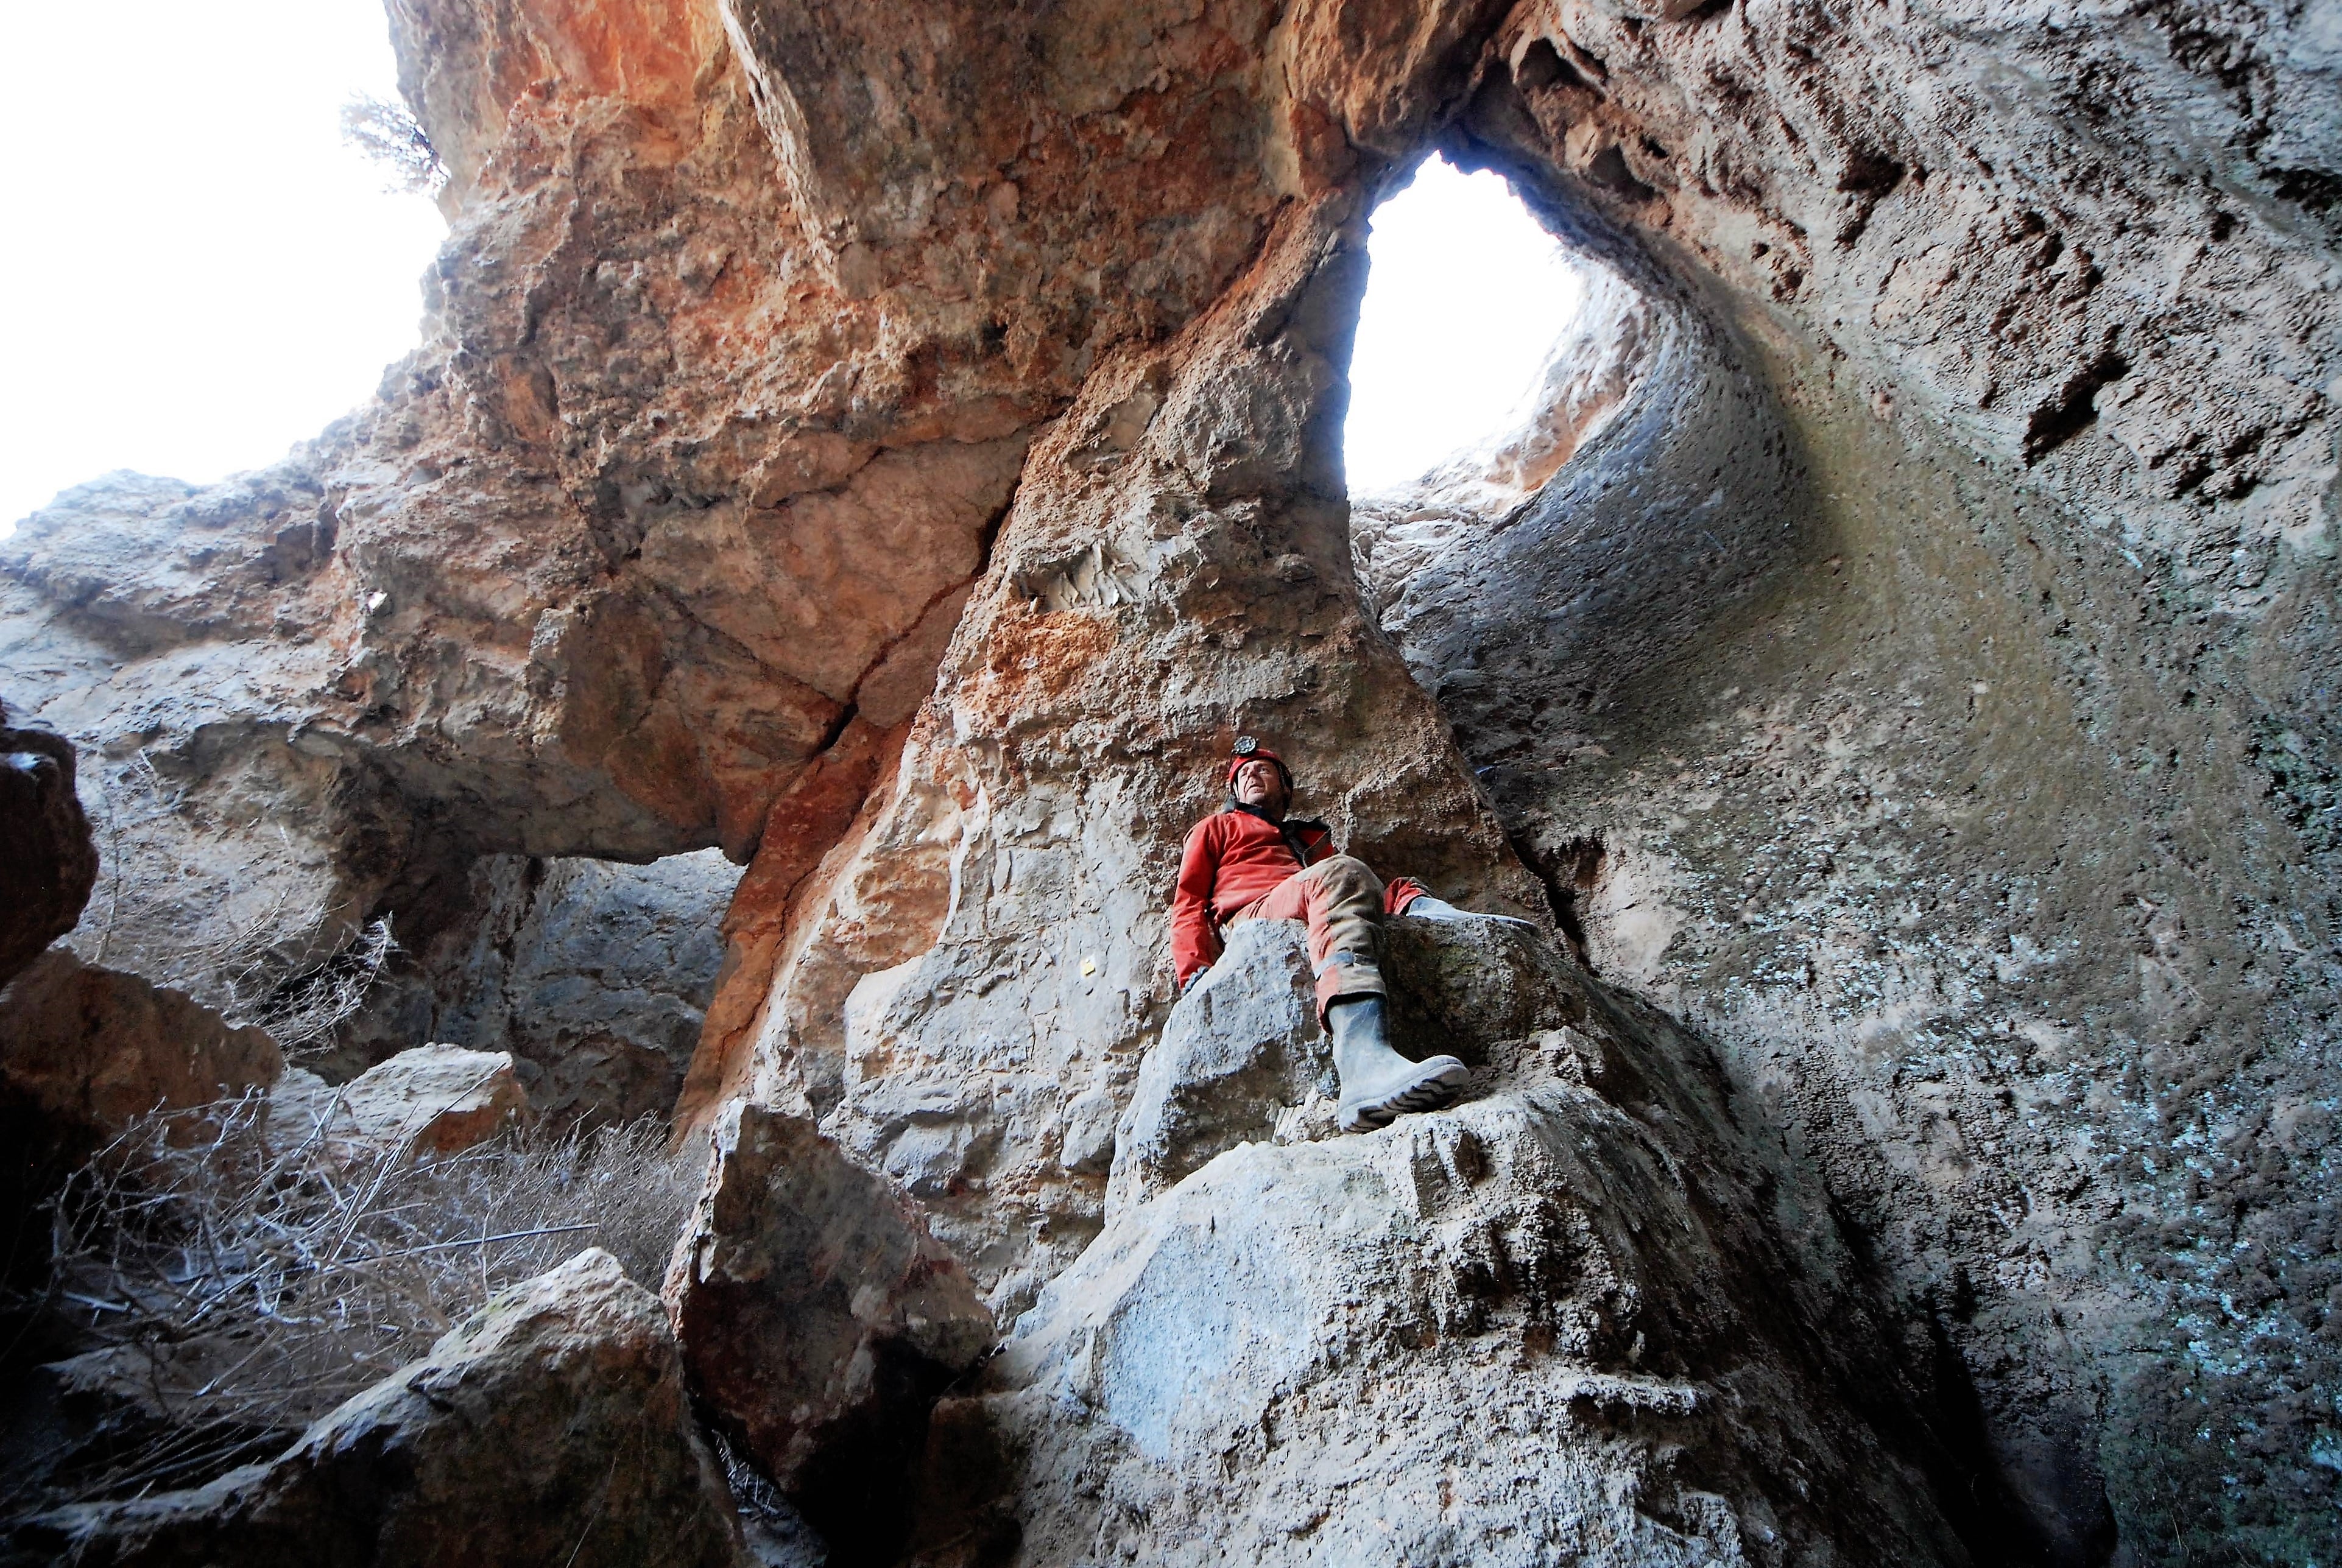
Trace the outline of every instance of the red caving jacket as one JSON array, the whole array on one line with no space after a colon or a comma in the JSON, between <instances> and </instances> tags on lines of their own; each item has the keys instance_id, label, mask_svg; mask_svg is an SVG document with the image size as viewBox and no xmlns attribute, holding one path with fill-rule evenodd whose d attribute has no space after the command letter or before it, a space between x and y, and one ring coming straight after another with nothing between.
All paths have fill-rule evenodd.
<instances>
[{"instance_id":1,"label":"red caving jacket","mask_svg":"<svg viewBox=\"0 0 2342 1568\"><path fill-rule=\"evenodd\" d=\"M1223 950L1218 926L1227 917L1269 892L1291 875L1336 854L1329 827L1322 823L1288 819L1281 827L1253 813L1231 806L1198 823L1186 839L1172 910L1171 940L1177 984L1184 987L1191 976L1215 961Z\"/></svg>"}]
</instances>

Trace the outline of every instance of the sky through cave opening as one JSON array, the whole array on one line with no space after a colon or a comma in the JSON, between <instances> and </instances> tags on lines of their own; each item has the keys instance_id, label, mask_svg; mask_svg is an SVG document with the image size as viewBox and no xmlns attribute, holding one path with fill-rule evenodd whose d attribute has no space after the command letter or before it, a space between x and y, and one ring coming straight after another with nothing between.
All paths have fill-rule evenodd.
<instances>
[{"instance_id":1,"label":"sky through cave opening","mask_svg":"<svg viewBox=\"0 0 2342 1568\"><path fill-rule=\"evenodd\" d=\"M365 399L385 368L417 342L418 279L445 230L428 197L386 190L384 172L341 141L339 110L355 95L395 99L395 64L373 0L258 0L207 20L158 0L131 0L135 45L98 50L82 35L102 24L68 9L31 24L49 45L19 51L0 114L32 145L40 126L78 125L56 155L18 168L19 205L47 214L54 244L14 246L0 265L13 297L42 304L12 315L4 334L16 375L0 404L0 535L60 490L123 467L204 484L269 463ZM1567 254L1496 173L1465 173L1435 155L1376 210L1353 365L1344 454L1353 494L1388 490L1518 422L1544 357L1578 313L1586 285ZM55 63L104 59L107 85Z\"/></svg>"},{"instance_id":2,"label":"sky through cave opening","mask_svg":"<svg viewBox=\"0 0 2342 1568\"><path fill-rule=\"evenodd\" d=\"M0 326L9 374L0 390L0 536L60 491L123 467L200 484L270 464L366 400L388 365L417 345L422 307L418 281L446 231L429 196L387 190L385 172L342 141L341 109L355 96L396 101L395 65L379 0L246 0L219 7L174 0L124 0L111 6L17 7L0 77L0 134L17 150L6 183L20 232L0 253L0 285L13 305Z\"/></svg>"},{"instance_id":3,"label":"sky through cave opening","mask_svg":"<svg viewBox=\"0 0 2342 1568\"><path fill-rule=\"evenodd\" d=\"M1586 282L1564 246L1545 230L1501 175L1489 172L1466 174L1436 155L1420 165L1411 183L1381 203L1372 218L1368 246L1371 264L1351 365L1351 398L1345 434L1345 462L1352 494L1373 494L1406 484L1453 454L1510 429L1526 415L1539 369L1584 303Z\"/></svg>"}]
</instances>

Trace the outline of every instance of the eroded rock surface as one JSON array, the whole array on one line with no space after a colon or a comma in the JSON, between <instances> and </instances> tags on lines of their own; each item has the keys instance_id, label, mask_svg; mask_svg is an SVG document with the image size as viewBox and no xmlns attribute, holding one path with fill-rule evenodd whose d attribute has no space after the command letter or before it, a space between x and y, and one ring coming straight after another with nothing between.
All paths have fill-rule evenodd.
<instances>
[{"instance_id":1,"label":"eroded rock surface","mask_svg":"<svg viewBox=\"0 0 2342 1568\"><path fill-rule=\"evenodd\" d=\"M676 1118L687 1137L742 1111L816 1126L843 1170L906 1195L1000 1316L1042 1302L1074 1346L1115 1302L1176 1323L1167 1260L1298 1244L1266 1174L1361 1194L1355 1248L1289 1270L1306 1303L1359 1287L1403 1333L1239 1358L1214 1397L1325 1437L1384 1399L1391 1445L1362 1451L1396 1536L1436 1555L1446 1503L1412 1477L1486 1449L1445 1386L1496 1387L1481 1352L1519 1345L1525 1436L1585 1552L1799 1543L1951 1559L1930 1509L1982 1560L2077 1563L2334 1558L2332 1152L2336 724L2337 44L2329 6L1875 9L1576 0L1263 6L868 7L417 0L393 12L404 84L451 174L426 344L366 407L274 470L204 490L121 474L70 494L0 545L0 647L12 707L74 744L105 869L74 944L85 959L232 1007L498 856L650 858L714 846L746 867ZM1525 1077L1441 1121L1483 1150L1413 1194L1356 1140L1242 1147L1108 1221L1111 1134L1173 1010L1161 914L1177 846L1239 730L1304 759L1304 806L1375 864L1492 908L1551 909L1606 983L1696 1024L1711 1058L1637 1006L1600 1047L1666 1057L1666 1125ZM1336 444L1370 205L1429 147L1506 173L1606 278L1543 426L1350 529ZM1204 1428L1050 1403L1055 1349L990 1398L1021 1446L987 1496L1033 1531L1028 1556L1206 1540L1216 1510L1291 1494L1272 1430L1226 1444L1216 1493L1138 1442L1200 1453ZM1485 1333L1446 1327L1441 1273L1406 1239L1478 1213L1479 1194L1585 1213L1601 1260L1680 1364L1538 1346L1603 1298L1594 1284L1493 1297ZM1242 1515L1270 1555L1383 1538L1348 1502L1316 1521L1276 1502ZM1695 1391L1627 1418L1564 1385L1596 1375ZM1091 1463L1148 1527L1065 1489ZM1484 1487L1454 1529L1489 1543L1509 1507ZM1615 1187L1646 1228L1605 1232L1585 1194ZM1306 1412L1250 1377L1266 1368L1326 1391ZM1240 1227L1188 1203L1205 1190L1251 1204ZM1431 993L1481 984L1427 949Z\"/></svg>"},{"instance_id":2,"label":"eroded rock surface","mask_svg":"<svg viewBox=\"0 0 2342 1568\"><path fill-rule=\"evenodd\" d=\"M1591 707L1618 683L1702 638L1797 553L1808 479L1770 385L1752 370L1751 356L1681 288L1636 257L1614 263L1580 250L1587 293L1579 315L1553 347L1531 394L1529 421L1449 460L1412 485L1356 500L1352 528L1357 565L1384 626L1406 647L1411 667L1476 739L1495 729L1488 712L1530 684L1544 698ZM1505 711L1513 724L1534 724L1545 710Z\"/></svg>"},{"instance_id":3,"label":"eroded rock surface","mask_svg":"<svg viewBox=\"0 0 2342 1568\"><path fill-rule=\"evenodd\" d=\"M1244 922L1227 931L1224 954L1178 1001L1142 1064L1115 1136L1106 1201L1108 1217L1171 1186L1225 1150L1274 1132L1281 1114L1336 1087L1316 1017L1302 926L1297 922Z\"/></svg>"},{"instance_id":4,"label":"eroded rock surface","mask_svg":"<svg viewBox=\"0 0 2342 1568\"><path fill-rule=\"evenodd\" d=\"M2298 1113L2332 1072L2332 204L2287 160L2335 136L2333 55L2305 15L2161 13L2036 31L2007 12L1971 6L1919 28L1752 5L1680 20L1562 4L1520 9L1499 29L1512 81L1467 114L1454 155L1504 168L1563 235L1664 305L1705 315L1727 363L1769 385L1787 455L1752 481L1787 480L1791 539L1738 601L1693 602L1689 645L1669 659L1626 602L1669 593L1685 574L1658 553L1606 572L1557 619L1586 537L1646 537L1643 501L1686 483L1686 444L1615 414L1536 497L1474 506L1519 470L1486 460L1370 508L1362 560L1387 618L1601 972L1695 1021L1809 1160L1902 1302L1976 1378L1981 1441L2051 1562L2225 1552L2289 1563L2330 1553L2331 1473L2314 1463L2332 1385L2327 1119ZM1662 272L1619 261L1620 231L1650 235ZM1692 405L1695 425L1730 412L1713 393Z\"/></svg>"},{"instance_id":5,"label":"eroded rock surface","mask_svg":"<svg viewBox=\"0 0 2342 1568\"><path fill-rule=\"evenodd\" d=\"M906 1491L934 1397L992 1346L995 1323L966 1272L929 1234L915 1209L883 1179L857 1167L807 1121L739 1104L716 1127L708 1183L667 1279L666 1294L695 1386L720 1423L844 1555L841 1561L887 1562L904 1535Z\"/></svg>"},{"instance_id":6,"label":"eroded rock surface","mask_svg":"<svg viewBox=\"0 0 2342 1568\"><path fill-rule=\"evenodd\" d=\"M1006 1313L1017 1310L1096 1233L1106 1184L1090 1154L1064 1159L1067 1134L1094 1151L1099 1094L1119 1098L1170 1002L1166 908L1181 835L1216 804L1217 771L1235 732L1256 729L1306 762L1303 808L1331 819L1349 850L1451 894L1525 911L1539 904L1429 702L1365 615L1349 564L1331 439L1361 239L1359 205L1330 197L1291 205L1229 299L1166 345L1122 355L1036 446L996 550L996 571L971 603L892 776L795 903L792 935L768 971L736 968L728 984L767 987L758 1024L694 1075L820 1118L844 1146L928 1203L936 1227Z\"/></svg>"},{"instance_id":7,"label":"eroded rock surface","mask_svg":"<svg viewBox=\"0 0 2342 1568\"><path fill-rule=\"evenodd\" d=\"M985 1391L938 1409L916 1562L1147 1561L1596 1563L1796 1562L1967 1563L1970 1553L1938 1511L1924 1465L1943 1460L1928 1433L1895 1425L1897 1388L1864 1384L1894 1359L1847 1253L1801 1223L1814 1197L1741 1135L1702 1046L1656 1018L1620 1008L1543 937L1511 927L1398 922L1415 984L1438 982L1447 1022L1416 1026L1481 1064L1466 1104L1373 1134L1279 1148L1260 1134L1112 1215L1102 1235L1047 1290L983 1375ZM1255 987L1224 986L1212 1012L1216 1034L1278 1040L1289 1027L1288 955L1258 941ZM1191 1052L1185 1091L1208 1094L1220 1064ZM1811 1312L1834 1322L1826 1342L1797 1325Z\"/></svg>"},{"instance_id":8,"label":"eroded rock surface","mask_svg":"<svg viewBox=\"0 0 2342 1568\"><path fill-rule=\"evenodd\" d=\"M1180 999L1143 1061L1114 1139L1106 1211L1108 1219L1176 1184L1227 1149L1249 1142L1309 1142L1336 1135L1332 1112L1340 1089L1313 996L1304 926L1289 922L1245 922L1226 931L1223 955ZM1412 1058L1452 1053L1477 1069L1490 1066L1490 1042L1524 1040L1577 1018L1566 984L1522 984L1540 967L1543 934L1501 923L1438 923L1404 918L1384 923L1382 964L1390 990L1387 1010L1394 1044Z\"/></svg>"},{"instance_id":9,"label":"eroded rock surface","mask_svg":"<svg viewBox=\"0 0 2342 1568\"><path fill-rule=\"evenodd\" d=\"M2159 1493L2186 1493L2195 1543L2249 1541L2278 1558L2311 1550L2291 1533L2327 1483L2303 1462L2324 1422L2298 1394L2337 1376L2321 1333L2327 1225L2305 1180L2323 1139L2286 1109L2326 1074L2327 903L2328 845L2313 755L2318 690L2329 510L2276 383L2189 383L2202 355L2286 358L2315 338L2250 331L2247 297L2307 260L2304 230L2237 184L2212 198L2159 185L2153 223L2134 225L2139 185L2081 191L2037 153L2013 162L2039 207L2007 214L2005 245L1978 238L1984 170L2003 167L2014 123L2051 135L2024 91L1983 113L1955 69L1931 76L1927 108L1891 126L1854 97L1827 101L1825 138L1787 162L1759 152L1781 129L1670 118L1667 71L1745 69L1801 24L1756 13L1652 35L1566 8L1544 13L1514 57L1529 122L1491 111L1469 120L1477 155L1508 170L1596 259L1617 257L1607 217L1671 211L1669 232L1730 282L1786 255L1759 215L1844 202L1849 215L1770 297L1621 271L1654 301L1713 321L1706 371L1632 392L1541 489L1523 496L1506 443L1364 513L1362 565L1418 677L1433 686L1597 969L1696 1022L1807 1153L1906 1304L1973 1369L1995 1465L2039 1524L2036 1548L2057 1562L2095 1562L2114 1540L2171 1540ZM1692 596L1682 652L1650 643L1650 614L1686 576L1662 554L1603 563L1584 541L1668 536L1641 510L1657 496L1684 527L1700 517L1699 431L1762 432L1714 383L1733 364L1767 382L1786 457L1756 471L1793 534L1766 556L1726 531L1709 543L1761 568L1738 596ZM2181 480L2169 465L2235 419L2267 421L2227 505L2216 460ZM2120 279L2168 265L2232 276L2171 320ZM1892 185L1822 192L1800 174L1820 145L1859 172L1867 147L1891 148ZM1712 174L1727 155L1743 183L1660 180L1653 145ZM1783 320L1816 321L1852 364L1813 359ZM1614 45L1641 63L1603 88L1575 48L1613 61ZM1891 39L1864 42L1866 80L1905 70ZM1636 189L1590 173L1611 135ZM1750 501L1746 461L1725 467L1726 511ZM2052 47L2092 57L2110 37L2066 35ZM2228 1262L2175 1241L2210 1225ZM1634 411L1672 407L1667 430L1636 428ZM2239 1286L2277 1315L2231 1313Z\"/></svg>"},{"instance_id":10,"label":"eroded rock surface","mask_svg":"<svg viewBox=\"0 0 2342 1568\"><path fill-rule=\"evenodd\" d=\"M670 1114L695 1050L725 951L718 925L740 874L711 849L637 866L590 860L490 856L475 863L462 880L461 907L424 935L427 904L397 930L408 957L396 958L359 1015L340 1026L329 1050L304 1057L309 1065L339 1077L425 1040L513 1054L533 1108L555 1124L598 1123Z\"/></svg>"},{"instance_id":11,"label":"eroded rock surface","mask_svg":"<svg viewBox=\"0 0 2342 1568\"><path fill-rule=\"evenodd\" d=\"M281 979L328 955L350 938L410 844L414 823L384 779L327 740L300 738L326 685L326 654L290 602L331 570L334 529L320 484L295 462L295 471L241 479L202 492L175 482L119 473L67 492L0 544L0 652L13 706L68 736L85 754L78 781L103 853L93 914L75 940L84 956L228 1009L255 1001Z\"/></svg>"},{"instance_id":12,"label":"eroded rock surface","mask_svg":"<svg viewBox=\"0 0 2342 1568\"><path fill-rule=\"evenodd\" d=\"M201 1489L64 1510L16 1528L5 1543L9 1562L29 1563L65 1558L85 1563L448 1565L476 1563L734 1568L746 1558L724 1479L691 1418L675 1341L656 1296L626 1278L616 1259L596 1248L502 1296L433 1347L431 1353L325 1415L277 1460L240 1469Z\"/></svg>"}]
</instances>

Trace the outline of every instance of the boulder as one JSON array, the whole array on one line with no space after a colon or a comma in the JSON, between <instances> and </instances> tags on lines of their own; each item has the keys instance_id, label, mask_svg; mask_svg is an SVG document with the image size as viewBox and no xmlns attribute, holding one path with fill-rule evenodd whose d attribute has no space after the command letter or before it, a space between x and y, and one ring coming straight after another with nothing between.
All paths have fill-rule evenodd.
<instances>
[{"instance_id":1,"label":"boulder","mask_svg":"<svg viewBox=\"0 0 2342 1568\"><path fill-rule=\"evenodd\" d=\"M1382 965L1390 994L1393 1041L1403 1053L1418 1057L1440 1052L1454 1054L1476 1068L1493 1067L1506 1046L1580 1023L1586 1016L1586 972L1544 932L1496 920L1436 921L1403 916L1384 922Z\"/></svg>"},{"instance_id":2,"label":"boulder","mask_svg":"<svg viewBox=\"0 0 2342 1568\"><path fill-rule=\"evenodd\" d=\"M281 1054L271 1037L257 1028L235 1026L196 999L129 974L85 964L68 944L58 944L35 956L0 994L0 1223L17 1238L0 1271L0 1337L35 1358L69 1353L75 1343L56 1340L65 1319L53 1309L49 1217L41 1211L92 1153L150 1112L186 1110L266 1087L284 1070Z\"/></svg>"},{"instance_id":3,"label":"boulder","mask_svg":"<svg viewBox=\"0 0 2342 1568\"><path fill-rule=\"evenodd\" d=\"M61 737L45 731L5 727L6 709L0 705L0 984L5 984L47 945L76 924L95 883L98 863L88 824L75 793L74 748Z\"/></svg>"},{"instance_id":4,"label":"boulder","mask_svg":"<svg viewBox=\"0 0 2342 1568\"><path fill-rule=\"evenodd\" d=\"M1131 1099L1117 1126L1106 1203L1109 1216L1165 1190L1229 1147L1270 1137L1282 1112L1335 1086L1315 1009L1302 925L1292 922L1254 921L1231 927L1222 956L1179 1000L1141 1066Z\"/></svg>"},{"instance_id":5,"label":"boulder","mask_svg":"<svg viewBox=\"0 0 2342 1568\"><path fill-rule=\"evenodd\" d=\"M505 1293L435 1345L429 1354L336 1408L275 1461L246 1466L199 1489L64 1509L15 1527L0 1556L13 1565L69 1557L75 1563L252 1568L334 1563L381 1568L450 1568L473 1563L572 1568L727 1568L746 1562L725 1479L693 1423L676 1346L659 1303L598 1248Z\"/></svg>"},{"instance_id":6,"label":"boulder","mask_svg":"<svg viewBox=\"0 0 2342 1568\"><path fill-rule=\"evenodd\" d=\"M677 1252L666 1293L699 1396L846 1561L885 1560L902 1538L909 1480L934 1398L993 1345L995 1325L966 1271L935 1240L907 1200L881 1177L855 1164L808 1121L744 1104L735 1104L716 1129L714 1163L692 1227Z\"/></svg>"},{"instance_id":7,"label":"boulder","mask_svg":"<svg viewBox=\"0 0 2342 1568\"><path fill-rule=\"evenodd\" d=\"M285 1068L275 1041L260 1028L232 1025L216 1012L174 989L155 985L135 975L86 964L62 945L41 954L0 994L0 1083L51 1121L95 1134L111 1134L148 1111L200 1105L275 1084Z\"/></svg>"},{"instance_id":8,"label":"boulder","mask_svg":"<svg viewBox=\"0 0 2342 1568\"><path fill-rule=\"evenodd\" d=\"M1175 1005L1158 1043L1148 1052L1118 1127L1107 1196L1108 1217L1167 1188L1226 1150L1246 1142L1306 1142L1333 1132L1332 1107L1339 1091L1323 1030L1316 1020L1303 927L1296 922L1245 922L1231 928L1221 957ZM1491 1041L1521 1041L1568 1024L1582 1014L1568 984L1569 961L1537 931L1501 922L1436 923L1403 917L1384 923L1384 967L1394 1044L1412 1058L1453 1052L1476 1067L1486 1067Z\"/></svg>"},{"instance_id":9,"label":"boulder","mask_svg":"<svg viewBox=\"0 0 2342 1568\"><path fill-rule=\"evenodd\" d=\"M305 1069L290 1069L269 1097L270 1141L280 1144L317 1136L334 1144L370 1147L396 1146L417 1155L449 1154L475 1145L531 1119L531 1110L509 1053L477 1052L442 1044L430 1044L398 1054L337 1088Z\"/></svg>"}]
</instances>

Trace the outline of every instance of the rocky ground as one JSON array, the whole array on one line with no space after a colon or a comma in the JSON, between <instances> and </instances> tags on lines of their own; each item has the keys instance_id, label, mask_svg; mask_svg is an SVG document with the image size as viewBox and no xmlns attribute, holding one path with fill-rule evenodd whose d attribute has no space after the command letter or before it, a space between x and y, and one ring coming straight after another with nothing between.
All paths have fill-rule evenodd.
<instances>
[{"instance_id":1,"label":"rocky ground","mask_svg":"<svg viewBox=\"0 0 2342 1568\"><path fill-rule=\"evenodd\" d=\"M405 1160L440 1098L480 1094L478 1137L653 1116L707 1180L656 1305L589 1254L524 1285L256 1468L25 1513L9 1551L161 1563L337 1552L357 1560L1182 1562L2330 1563L2342 1454L2331 1204L2337 991L2334 564L2342 29L2327 4L1871 6L1606 0L925 6L400 0L389 14L405 92L449 174L426 341L359 411L272 469L205 489L121 474L67 493L0 544L0 698L6 700L5 1083L14 1215L140 1118L232 1094L394 1106L365 1146ZM1325 1138L1322 1069L1286 951L1262 937L1175 1007L1162 907L1178 843L1238 732L1305 760L1302 807L1376 865L1538 923L1535 935L1401 940L1406 1031L1474 1062L1470 1101L1367 1138ZM1505 174L1589 274L1589 304L1532 420L1396 494L1348 498L1337 445L1372 205L1430 151ZM493 1086L429 1087L467 1050L496 1064ZM40 1298L38 1246L9 1275Z\"/></svg>"}]
</instances>

